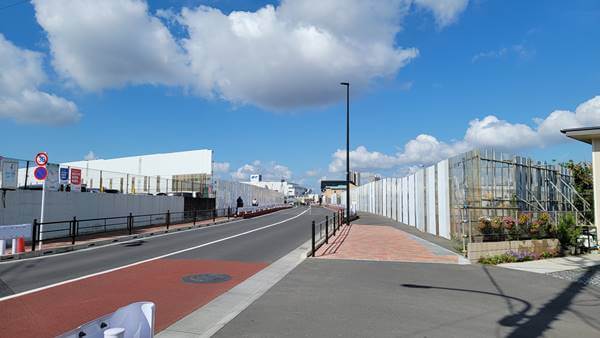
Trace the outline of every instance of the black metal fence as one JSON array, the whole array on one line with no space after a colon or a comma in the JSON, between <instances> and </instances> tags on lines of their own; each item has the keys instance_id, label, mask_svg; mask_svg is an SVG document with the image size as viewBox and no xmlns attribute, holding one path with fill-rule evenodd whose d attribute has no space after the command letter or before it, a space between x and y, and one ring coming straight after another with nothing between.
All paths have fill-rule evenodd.
<instances>
[{"instance_id":1,"label":"black metal fence","mask_svg":"<svg viewBox=\"0 0 600 338\"><path fill-rule=\"evenodd\" d=\"M152 227L164 227L168 230L173 225L180 224L191 223L195 226L197 222L200 222L212 219L212 224L216 223L216 218L225 217L229 218L234 217L235 211L231 208L224 208L222 209L198 210L193 210L181 212L171 212L151 214L128 215L122 216L87 219L77 219L77 217L67 220L48 222L39 222L36 218L32 224L32 233L31 250L35 251L36 247L40 240L52 242L70 239L72 244L83 238L104 233L122 233L132 235L135 230Z\"/></svg>"},{"instance_id":2,"label":"black metal fence","mask_svg":"<svg viewBox=\"0 0 600 338\"><path fill-rule=\"evenodd\" d=\"M311 226L312 229L311 250L308 254L309 257L314 257L317 250L324 244L328 244L330 237L335 236L338 231L343 224L344 220L343 214L343 210L338 210L340 211L333 212L331 216L327 215L324 221L317 223L313 220Z\"/></svg>"}]
</instances>

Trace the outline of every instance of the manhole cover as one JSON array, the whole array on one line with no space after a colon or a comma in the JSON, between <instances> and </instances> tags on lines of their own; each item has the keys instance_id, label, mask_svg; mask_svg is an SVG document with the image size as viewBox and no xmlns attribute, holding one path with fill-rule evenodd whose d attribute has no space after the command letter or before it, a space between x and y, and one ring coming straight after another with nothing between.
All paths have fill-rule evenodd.
<instances>
[{"instance_id":1,"label":"manhole cover","mask_svg":"<svg viewBox=\"0 0 600 338\"><path fill-rule=\"evenodd\" d=\"M195 275L190 275L182 277L182 281L186 283L217 283L229 281L231 278L231 276L226 274L193 274Z\"/></svg>"}]
</instances>

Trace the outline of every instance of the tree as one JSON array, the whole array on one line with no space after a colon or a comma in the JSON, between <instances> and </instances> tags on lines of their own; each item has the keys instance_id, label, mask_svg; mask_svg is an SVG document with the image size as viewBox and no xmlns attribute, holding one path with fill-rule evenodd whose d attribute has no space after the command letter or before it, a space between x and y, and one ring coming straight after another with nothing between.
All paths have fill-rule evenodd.
<instances>
[{"instance_id":1,"label":"tree","mask_svg":"<svg viewBox=\"0 0 600 338\"><path fill-rule=\"evenodd\" d=\"M593 223L594 218L593 187L592 165L588 162L575 162L571 160L563 164L563 165L571 171L574 179L574 186L576 190L589 204L590 208L586 210L584 216ZM574 203L577 208L582 212L584 209L584 203L579 198L575 198Z\"/></svg>"}]
</instances>

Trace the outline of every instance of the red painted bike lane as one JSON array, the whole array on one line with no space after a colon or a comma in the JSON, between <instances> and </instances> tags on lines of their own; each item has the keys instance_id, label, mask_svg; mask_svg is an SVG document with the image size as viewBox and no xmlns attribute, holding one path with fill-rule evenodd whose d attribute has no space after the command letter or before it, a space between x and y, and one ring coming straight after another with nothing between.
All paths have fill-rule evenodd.
<instances>
[{"instance_id":1,"label":"red painted bike lane","mask_svg":"<svg viewBox=\"0 0 600 338\"><path fill-rule=\"evenodd\" d=\"M191 259L160 259L68 283L6 300L0 302L0 337L53 337L133 302L144 301L153 301L156 305L156 320L155 331L158 332L242 282L267 266L267 263L251 263L231 261L222 261ZM229 281L219 283L193 284L183 282L182 277L202 273L226 274L232 276Z\"/></svg>"}]
</instances>

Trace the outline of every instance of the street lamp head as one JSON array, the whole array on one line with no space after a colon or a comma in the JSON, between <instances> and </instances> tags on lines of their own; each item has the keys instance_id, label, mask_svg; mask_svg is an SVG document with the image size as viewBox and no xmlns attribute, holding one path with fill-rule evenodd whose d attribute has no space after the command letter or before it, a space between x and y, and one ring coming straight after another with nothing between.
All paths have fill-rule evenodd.
<instances>
[{"instance_id":1,"label":"street lamp head","mask_svg":"<svg viewBox=\"0 0 600 338\"><path fill-rule=\"evenodd\" d=\"M341 82L340 85L349 86L349 82Z\"/></svg>"}]
</instances>

